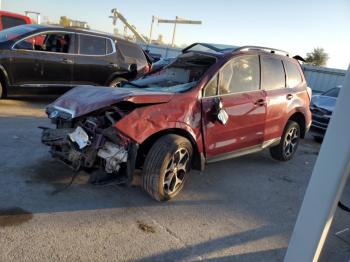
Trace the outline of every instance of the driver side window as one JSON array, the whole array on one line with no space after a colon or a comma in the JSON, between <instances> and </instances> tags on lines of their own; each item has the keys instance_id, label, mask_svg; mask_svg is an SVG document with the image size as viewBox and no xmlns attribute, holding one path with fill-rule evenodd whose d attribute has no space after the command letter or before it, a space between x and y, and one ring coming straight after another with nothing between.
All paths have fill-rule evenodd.
<instances>
[{"instance_id":1,"label":"driver side window","mask_svg":"<svg viewBox=\"0 0 350 262\"><path fill-rule=\"evenodd\" d=\"M217 75L211 79L205 88L204 95L204 97L208 97L215 96L217 95L218 79L218 75Z\"/></svg>"},{"instance_id":2,"label":"driver side window","mask_svg":"<svg viewBox=\"0 0 350 262\"><path fill-rule=\"evenodd\" d=\"M259 57L255 55L246 55L233 58L231 61L230 61L220 70L219 75L220 76L219 83L219 94L221 95L235 93L255 91L260 89L260 72Z\"/></svg>"},{"instance_id":3,"label":"driver side window","mask_svg":"<svg viewBox=\"0 0 350 262\"><path fill-rule=\"evenodd\" d=\"M25 50L40 51L60 53L71 53L73 46L73 35L69 33L60 33L62 32L57 33L53 32L54 33L45 33L33 36L25 39L17 43L14 47L14 49Z\"/></svg>"}]
</instances>

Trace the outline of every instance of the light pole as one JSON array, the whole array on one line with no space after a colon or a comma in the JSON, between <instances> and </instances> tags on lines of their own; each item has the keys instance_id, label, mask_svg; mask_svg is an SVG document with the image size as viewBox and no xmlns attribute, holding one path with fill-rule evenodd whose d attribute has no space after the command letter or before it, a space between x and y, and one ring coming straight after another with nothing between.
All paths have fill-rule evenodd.
<instances>
[{"instance_id":1,"label":"light pole","mask_svg":"<svg viewBox=\"0 0 350 262\"><path fill-rule=\"evenodd\" d=\"M174 26L172 40L171 46L174 47L175 43L175 38L176 34L177 24L192 24L201 25L202 23L202 21L187 20L179 17L177 15L175 20L164 19L154 16L152 16L152 20L150 30L148 42L148 45L151 44L152 39L151 41L153 30L153 26L156 19L158 23L163 23L174 24Z\"/></svg>"}]
</instances>

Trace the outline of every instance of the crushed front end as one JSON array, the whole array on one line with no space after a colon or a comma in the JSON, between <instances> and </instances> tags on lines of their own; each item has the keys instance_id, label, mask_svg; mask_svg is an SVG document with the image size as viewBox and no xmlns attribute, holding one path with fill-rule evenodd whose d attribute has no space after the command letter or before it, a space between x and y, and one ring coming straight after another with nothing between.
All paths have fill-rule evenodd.
<instances>
[{"instance_id":1,"label":"crushed front end","mask_svg":"<svg viewBox=\"0 0 350 262\"><path fill-rule=\"evenodd\" d=\"M50 152L53 157L59 159L76 171L83 169L90 170L101 168L109 174L117 176L127 183L131 182L135 164L138 146L137 143L121 133L114 127L115 123L131 110L130 106L124 106L124 108L113 106L94 111L82 116L74 117L74 113L66 109L55 106L48 106L47 113L52 122L56 125L56 128L43 128L42 137L42 143L50 147Z\"/></svg>"}]
</instances>

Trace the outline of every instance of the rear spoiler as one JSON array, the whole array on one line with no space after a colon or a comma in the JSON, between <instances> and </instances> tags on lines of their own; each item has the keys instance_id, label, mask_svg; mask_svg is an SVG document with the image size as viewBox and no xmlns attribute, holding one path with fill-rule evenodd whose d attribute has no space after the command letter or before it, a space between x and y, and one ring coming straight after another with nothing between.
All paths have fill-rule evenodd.
<instances>
[{"instance_id":1,"label":"rear spoiler","mask_svg":"<svg viewBox=\"0 0 350 262\"><path fill-rule=\"evenodd\" d=\"M298 55L294 56L293 58L299 61L306 62L306 60L302 57Z\"/></svg>"}]
</instances>

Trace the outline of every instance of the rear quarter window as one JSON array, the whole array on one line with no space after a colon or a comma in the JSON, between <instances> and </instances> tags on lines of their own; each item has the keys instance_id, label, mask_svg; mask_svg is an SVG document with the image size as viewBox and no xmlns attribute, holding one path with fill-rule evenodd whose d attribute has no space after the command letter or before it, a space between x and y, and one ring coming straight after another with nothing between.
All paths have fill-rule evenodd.
<instances>
[{"instance_id":1,"label":"rear quarter window","mask_svg":"<svg viewBox=\"0 0 350 262\"><path fill-rule=\"evenodd\" d=\"M134 44L129 42L120 40L120 41L117 42L117 46L122 56L127 60L135 60L135 59L140 63L147 63L146 57L141 49L141 48Z\"/></svg>"},{"instance_id":2,"label":"rear quarter window","mask_svg":"<svg viewBox=\"0 0 350 262\"><path fill-rule=\"evenodd\" d=\"M283 61L284 64L287 76L287 87L291 87L290 88L298 86L302 81L302 77L299 69L297 64L293 63L289 61Z\"/></svg>"},{"instance_id":3,"label":"rear quarter window","mask_svg":"<svg viewBox=\"0 0 350 262\"><path fill-rule=\"evenodd\" d=\"M277 58L271 57L262 56L261 58L262 72L262 85L263 89L268 90L274 90L278 89L285 88L286 82L285 76L285 72L283 67L282 60Z\"/></svg>"}]
</instances>

